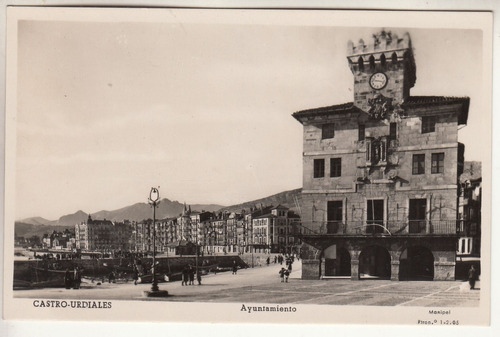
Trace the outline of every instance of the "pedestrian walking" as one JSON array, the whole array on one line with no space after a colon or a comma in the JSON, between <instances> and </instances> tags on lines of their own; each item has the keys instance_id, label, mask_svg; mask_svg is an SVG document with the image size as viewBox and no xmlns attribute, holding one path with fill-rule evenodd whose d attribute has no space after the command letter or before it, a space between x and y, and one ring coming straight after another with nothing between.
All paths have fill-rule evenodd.
<instances>
[{"instance_id":1,"label":"pedestrian walking","mask_svg":"<svg viewBox=\"0 0 500 337\"><path fill-rule=\"evenodd\" d=\"M73 283L74 289L78 289L80 288L81 280L81 274L79 269L78 266L76 266L74 272L73 279Z\"/></svg>"},{"instance_id":2,"label":"pedestrian walking","mask_svg":"<svg viewBox=\"0 0 500 337\"><path fill-rule=\"evenodd\" d=\"M238 274L237 273L237 266L236 261L233 260L232 273L234 275Z\"/></svg>"},{"instance_id":3,"label":"pedestrian walking","mask_svg":"<svg viewBox=\"0 0 500 337\"><path fill-rule=\"evenodd\" d=\"M285 273L286 270L283 266L279 272L279 274L281 281L281 283L284 283Z\"/></svg>"},{"instance_id":4,"label":"pedestrian walking","mask_svg":"<svg viewBox=\"0 0 500 337\"><path fill-rule=\"evenodd\" d=\"M182 271L182 286L187 285L188 285L188 281L189 277L188 270L187 266L185 266Z\"/></svg>"},{"instance_id":5,"label":"pedestrian walking","mask_svg":"<svg viewBox=\"0 0 500 337\"><path fill-rule=\"evenodd\" d=\"M194 276L195 272L193 268L191 267L193 266L189 266L189 285L194 285Z\"/></svg>"},{"instance_id":6,"label":"pedestrian walking","mask_svg":"<svg viewBox=\"0 0 500 337\"><path fill-rule=\"evenodd\" d=\"M66 270L65 277L65 287L66 289L70 289L72 284L72 276L70 271L68 267Z\"/></svg>"},{"instance_id":7,"label":"pedestrian walking","mask_svg":"<svg viewBox=\"0 0 500 337\"><path fill-rule=\"evenodd\" d=\"M202 281L201 272L198 270L196 277L197 279L198 285L201 285L201 279Z\"/></svg>"},{"instance_id":8,"label":"pedestrian walking","mask_svg":"<svg viewBox=\"0 0 500 337\"><path fill-rule=\"evenodd\" d=\"M473 265L471 265L471 267L469 270L468 275L468 279L470 287L470 290L472 290L474 289L477 276L476 270L475 269Z\"/></svg>"},{"instance_id":9,"label":"pedestrian walking","mask_svg":"<svg viewBox=\"0 0 500 337\"><path fill-rule=\"evenodd\" d=\"M270 264L270 257L267 257L266 262L267 266L271 265Z\"/></svg>"},{"instance_id":10,"label":"pedestrian walking","mask_svg":"<svg viewBox=\"0 0 500 337\"><path fill-rule=\"evenodd\" d=\"M134 265L133 276L134 281L134 285L137 285L137 282L139 277L139 273L136 265Z\"/></svg>"},{"instance_id":11,"label":"pedestrian walking","mask_svg":"<svg viewBox=\"0 0 500 337\"><path fill-rule=\"evenodd\" d=\"M293 262L290 260L287 266L289 272L293 271L292 270L292 266Z\"/></svg>"},{"instance_id":12,"label":"pedestrian walking","mask_svg":"<svg viewBox=\"0 0 500 337\"><path fill-rule=\"evenodd\" d=\"M284 274L285 282L288 283L288 280L290 273L288 269L285 269Z\"/></svg>"}]
</instances>

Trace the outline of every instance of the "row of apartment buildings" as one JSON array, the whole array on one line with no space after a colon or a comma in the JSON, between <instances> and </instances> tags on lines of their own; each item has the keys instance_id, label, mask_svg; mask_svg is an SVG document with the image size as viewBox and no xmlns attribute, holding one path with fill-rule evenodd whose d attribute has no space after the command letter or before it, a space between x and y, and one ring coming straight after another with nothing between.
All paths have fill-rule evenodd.
<instances>
[{"instance_id":1,"label":"row of apartment buildings","mask_svg":"<svg viewBox=\"0 0 500 337\"><path fill-rule=\"evenodd\" d=\"M296 232L300 217L285 207L279 204L278 206L256 207L240 213L232 212L221 212L191 211L190 207L185 206L182 214L177 217L156 220L154 228L152 219L136 222L125 221L119 223L107 220L95 220L89 215L88 220L75 226L76 248L85 251L100 251L104 252L121 251L153 252L153 232L156 238L155 244L157 252L175 255L182 255L195 254L197 248L200 254L208 254L247 253L251 252L264 253L284 253L296 250L301 241L291 234Z\"/></svg>"}]
</instances>

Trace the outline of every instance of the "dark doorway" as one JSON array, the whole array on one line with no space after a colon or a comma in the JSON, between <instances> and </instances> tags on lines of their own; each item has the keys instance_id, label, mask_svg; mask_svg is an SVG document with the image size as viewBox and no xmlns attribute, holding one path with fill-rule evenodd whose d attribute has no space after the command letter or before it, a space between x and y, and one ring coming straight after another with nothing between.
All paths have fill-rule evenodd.
<instances>
[{"instance_id":1,"label":"dark doorway","mask_svg":"<svg viewBox=\"0 0 500 337\"><path fill-rule=\"evenodd\" d=\"M399 280L433 280L434 276L434 256L430 250L421 246L414 246L406 249L402 252L400 260Z\"/></svg>"},{"instance_id":2,"label":"dark doorway","mask_svg":"<svg viewBox=\"0 0 500 337\"><path fill-rule=\"evenodd\" d=\"M409 233L415 234L424 233L426 232L426 213L427 199L409 199Z\"/></svg>"},{"instance_id":3,"label":"dark doorway","mask_svg":"<svg viewBox=\"0 0 500 337\"><path fill-rule=\"evenodd\" d=\"M362 250L360 254L359 261L359 272L360 278L371 278L386 279L390 279L391 273L391 258L389 252L385 248L378 246L370 246Z\"/></svg>"},{"instance_id":4,"label":"dark doorway","mask_svg":"<svg viewBox=\"0 0 500 337\"><path fill-rule=\"evenodd\" d=\"M351 276L351 256L346 248L335 246L337 245L333 245L328 248L324 251L325 263L325 276Z\"/></svg>"},{"instance_id":5,"label":"dark doorway","mask_svg":"<svg viewBox=\"0 0 500 337\"><path fill-rule=\"evenodd\" d=\"M384 233L383 223L384 225L384 200L367 200L367 222L366 233L372 233L370 234L380 233Z\"/></svg>"},{"instance_id":6,"label":"dark doorway","mask_svg":"<svg viewBox=\"0 0 500 337\"><path fill-rule=\"evenodd\" d=\"M338 233L341 226L343 213L342 215L343 201L327 201L327 234L334 234Z\"/></svg>"}]
</instances>

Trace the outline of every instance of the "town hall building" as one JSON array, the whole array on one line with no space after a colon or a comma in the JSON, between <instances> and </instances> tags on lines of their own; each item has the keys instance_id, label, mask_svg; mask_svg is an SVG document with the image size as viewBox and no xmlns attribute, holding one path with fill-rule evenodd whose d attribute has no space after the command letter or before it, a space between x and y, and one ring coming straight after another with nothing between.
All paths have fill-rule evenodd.
<instances>
[{"instance_id":1,"label":"town hall building","mask_svg":"<svg viewBox=\"0 0 500 337\"><path fill-rule=\"evenodd\" d=\"M458 142L458 128L468 122L469 97L411 96L410 89L416 84L416 66L409 34L400 37L385 31L373 35L373 42L366 44L362 39L356 45L348 41L347 60L354 77L354 93L353 102L300 111L292 114L303 126L303 185L301 207L302 226L299 235L304 244L302 248L302 278L310 279L344 276L357 280L363 278L385 278L393 280L453 280L455 276L458 218L458 179L463 170L464 146Z\"/></svg>"}]
</instances>

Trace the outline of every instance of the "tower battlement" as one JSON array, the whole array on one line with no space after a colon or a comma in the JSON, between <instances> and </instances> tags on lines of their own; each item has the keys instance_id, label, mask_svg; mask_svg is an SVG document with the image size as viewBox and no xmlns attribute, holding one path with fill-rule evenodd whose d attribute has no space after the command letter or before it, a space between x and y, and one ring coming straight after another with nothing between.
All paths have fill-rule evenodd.
<instances>
[{"instance_id":1,"label":"tower battlement","mask_svg":"<svg viewBox=\"0 0 500 337\"><path fill-rule=\"evenodd\" d=\"M379 61L382 54L389 60L393 55L394 52L398 58L402 58L405 52L411 49L411 40L409 34L405 33L402 38L399 38L397 34L394 34L389 31L383 30L372 36L373 42L369 44L365 44L364 40L360 39L356 45L352 41L348 41L347 52L347 56L352 62L357 62L360 56L364 61L368 61L368 58L373 55Z\"/></svg>"}]
</instances>

